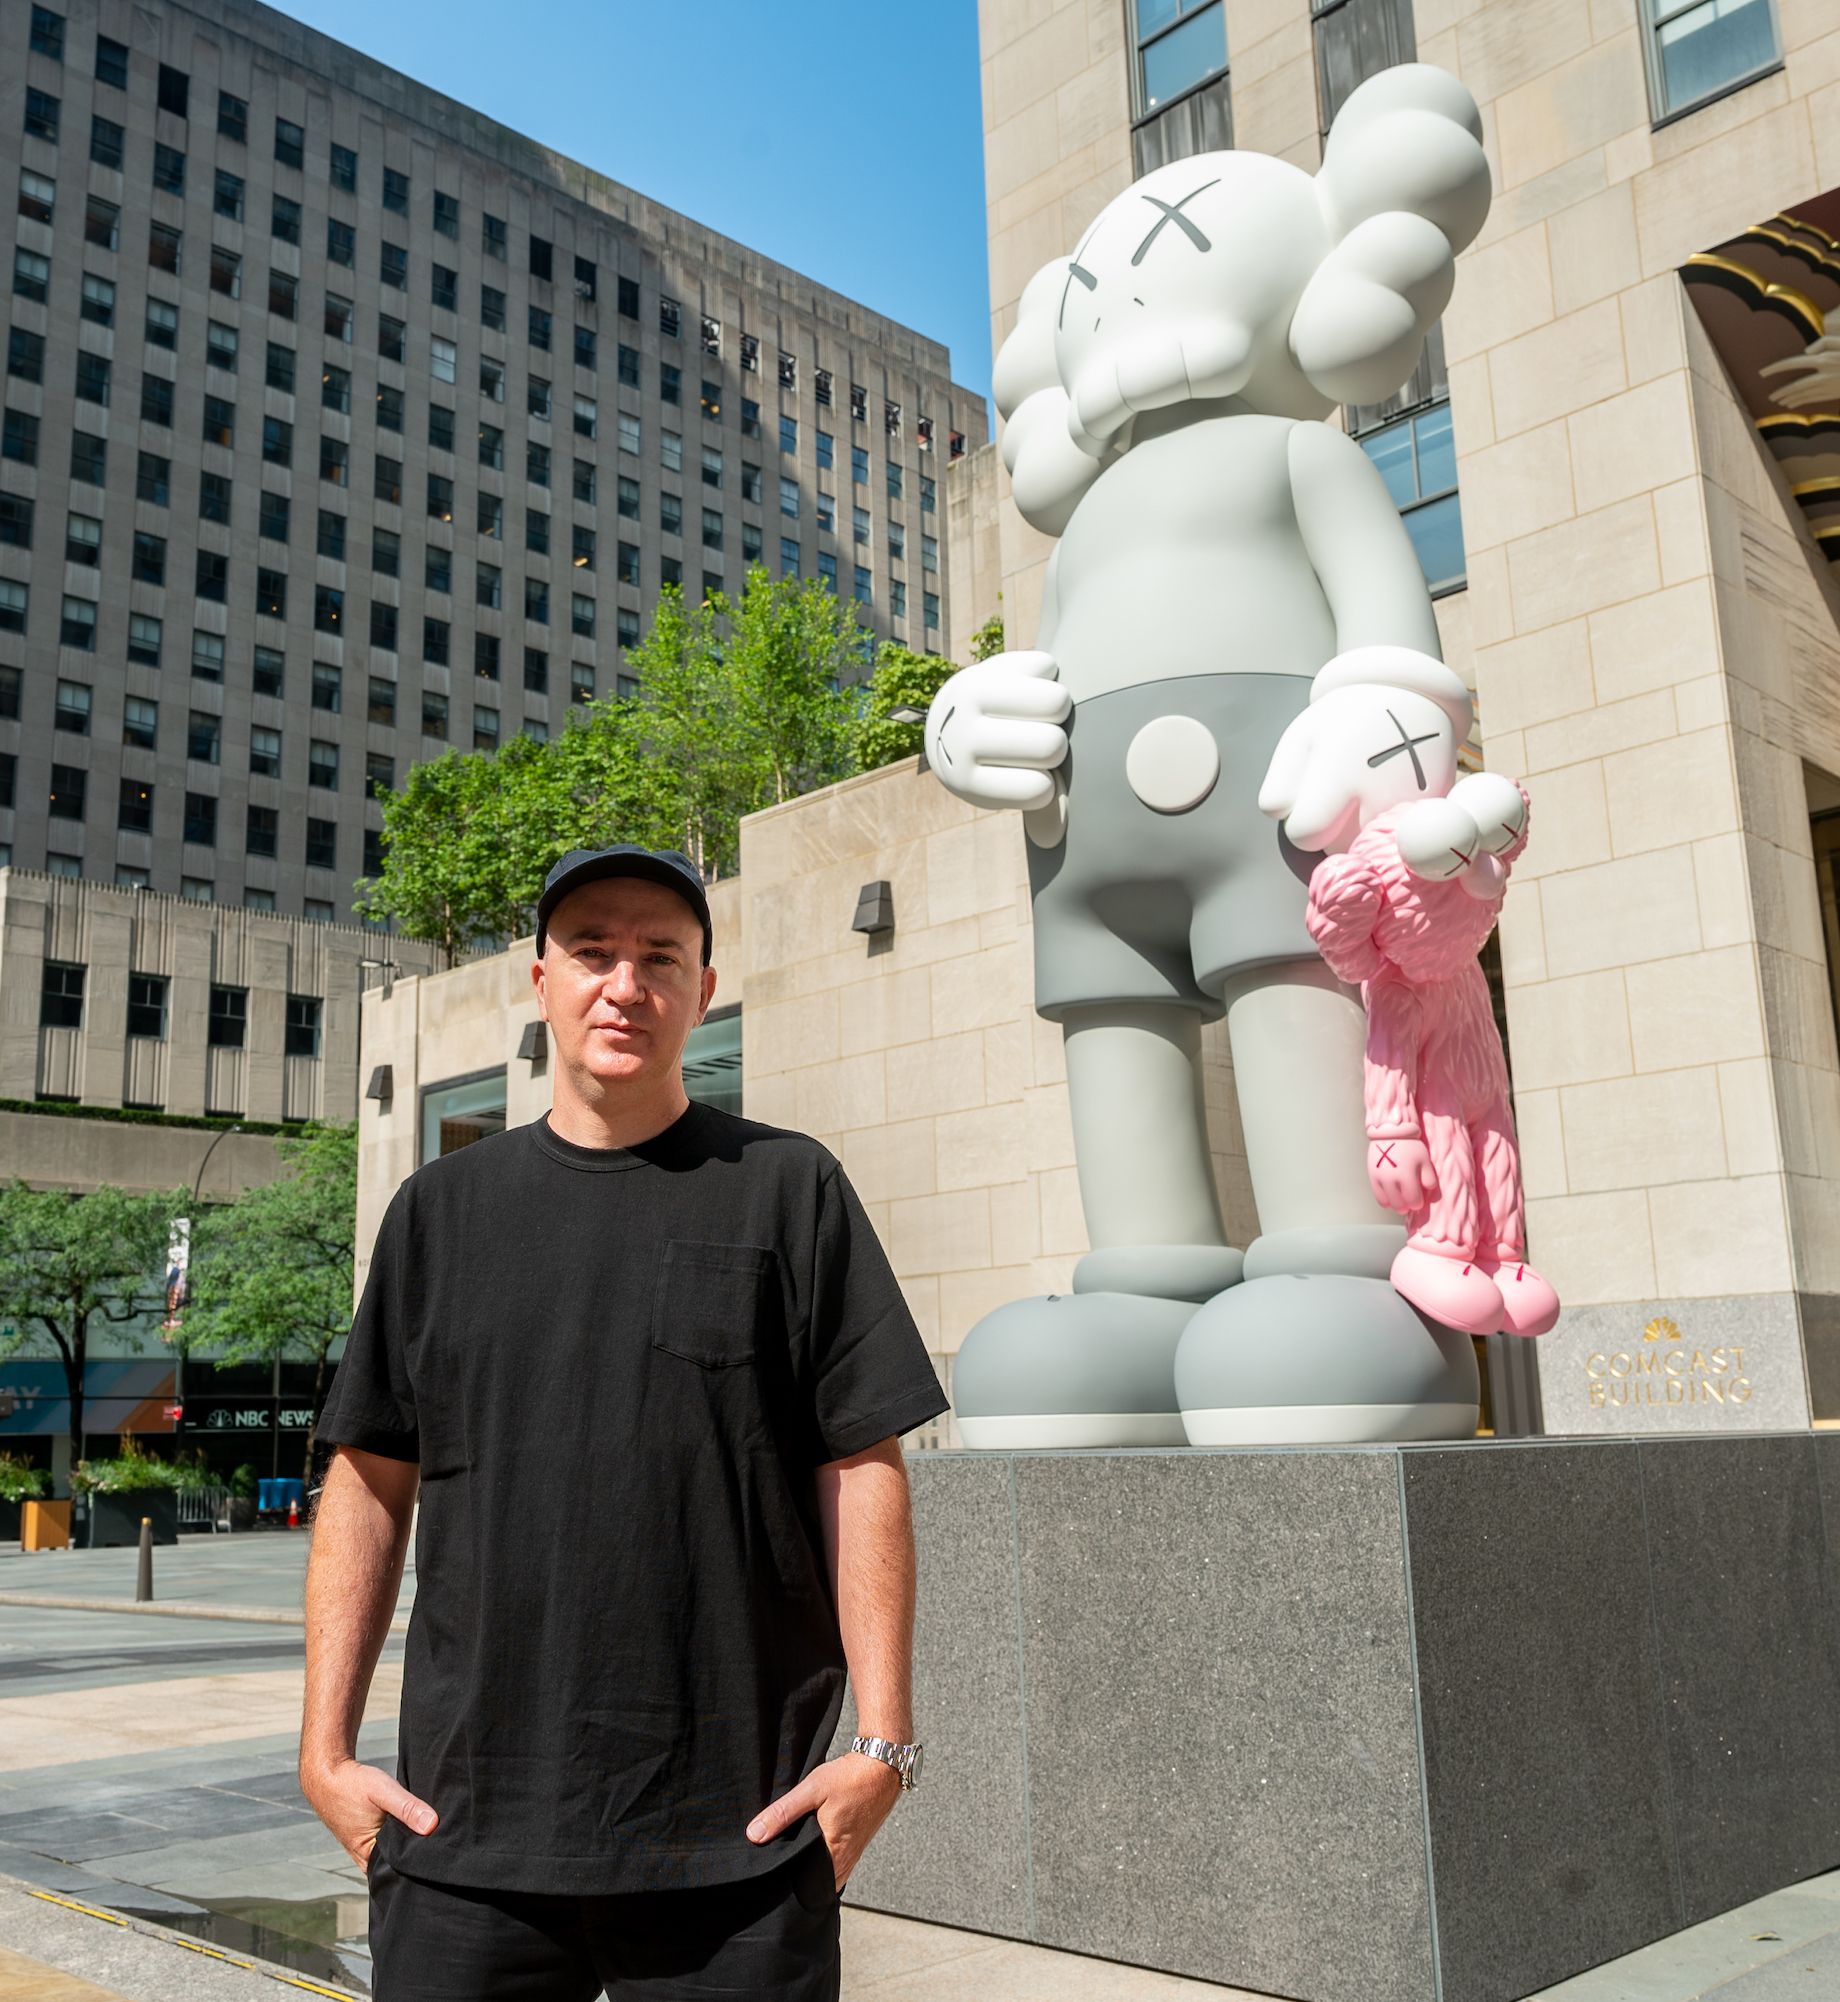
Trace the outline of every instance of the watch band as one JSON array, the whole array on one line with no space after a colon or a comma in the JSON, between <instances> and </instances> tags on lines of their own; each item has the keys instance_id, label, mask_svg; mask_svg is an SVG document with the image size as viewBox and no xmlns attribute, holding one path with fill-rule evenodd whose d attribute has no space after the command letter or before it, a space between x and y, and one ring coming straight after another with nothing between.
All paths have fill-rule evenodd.
<instances>
[{"instance_id":1,"label":"watch band","mask_svg":"<svg viewBox=\"0 0 1840 2002\"><path fill-rule=\"evenodd\" d=\"M879 1760L897 1772L903 1791L915 1791L919 1780L923 1748L920 1744L899 1744L877 1737L865 1737L859 1734L852 1738L851 1750Z\"/></svg>"}]
</instances>

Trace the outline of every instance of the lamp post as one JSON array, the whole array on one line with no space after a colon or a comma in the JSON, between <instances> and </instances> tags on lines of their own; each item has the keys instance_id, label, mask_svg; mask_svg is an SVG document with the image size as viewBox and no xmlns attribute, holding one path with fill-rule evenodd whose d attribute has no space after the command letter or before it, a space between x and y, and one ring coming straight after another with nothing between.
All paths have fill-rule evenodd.
<instances>
[{"instance_id":1,"label":"lamp post","mask_svg":"<svg viewBox=\"0 0 1840 2002\"><path fill-rule=\"evenodd\" d=\"M188 1219L188 1231L197 1211L204 1172L218 1144L229 1135L243 1131L240 1123L234 1123L215 1134L202 1159L195 1179L191 1209L192 1217ZM175 1352L175 1382L174 1403L183 1410L185 1353L181 1345ZM183 1314L183 1294L178 1311ZM186 1285L189 1286L189 1265Z\"/></svg>"}]
</instances>

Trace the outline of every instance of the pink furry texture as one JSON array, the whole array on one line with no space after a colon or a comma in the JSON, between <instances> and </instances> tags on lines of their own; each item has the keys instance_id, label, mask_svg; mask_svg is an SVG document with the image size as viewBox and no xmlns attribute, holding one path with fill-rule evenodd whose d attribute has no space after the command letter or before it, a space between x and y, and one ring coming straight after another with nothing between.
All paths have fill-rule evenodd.
<instances>
[{"instance_id":1,"label":"pink furry texture","mask_svg":"<svg viewBox=\"0 0 1840 2002\"><path fill-rule=\"evenodd\" d=\"M1446 1256L1509 1263L1523 1259L1524 1209L1505 1062L1477 954L1497 921L1500 900L1479 900L1459 881L1427 882L1412 875L1401 860L1393 830L1405 807L1375 817L1345 854L1324 858L1311 877L1307 923L1325 961L1342 980L1361 985L1368 1018L1365 1076L1367 1133L1372 1142L1423 1139L1436 1172L1437 1194L1407 1215L1409 1242ZM1505 867L1525 848L1526 825L1498 859Z\"/></svg>"}]
</instances>

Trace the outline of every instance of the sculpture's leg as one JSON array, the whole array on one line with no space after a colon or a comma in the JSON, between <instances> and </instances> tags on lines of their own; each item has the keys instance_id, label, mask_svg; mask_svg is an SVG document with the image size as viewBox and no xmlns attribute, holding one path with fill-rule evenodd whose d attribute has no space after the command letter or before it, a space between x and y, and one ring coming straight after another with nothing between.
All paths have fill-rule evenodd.
<instances>
[{"instance_id":1,"label":"sculpture's leg","mask_svg":"<svg viewBox=\"0 0 1840 2002\"><path fill-rule=\"evenodd\" d=\"M1226 991L1227 1021L1236 1087L1262 1234L1246 1255L1248 1279L1275 1273L1329 1272L1384 1277L1403 1238L1399 1220L1377 1203L1367 1180L1363 1109L1363 1067L1367 1025L1360 1003L1315 956L1251 969L1233 978Z\"/></svg>"},{"instance_id":2,"label":"sculpture's leg","mask_svg":"<svg viewBox=\"0 0 1840 2002\"><path fill-rule=\"evenodd\" d=\"M1502 1332L1536 1335L1546 1332L1557 1322L1561 1306L1552 1284L1525 1262L1524 1203L1516 1142L1511 1114L1504 1096L1476 1123L1471 1136L1478 1164L1479 1260L1498 1288L1502 1309L1497 1325Z\"/></svg>"},{"instance_id":3,"label":"sculpture's leg","mask_svg":"<svg viewBox=\"0 0 1840 2002\"><path fill-rule=\"evenodd\" d=\"M1318 960L1294 960L1249 969L1226 984L1229 1037L1262 1235L1247 1252L1244 1282L1207 1303L1190 1321L1176 1353L1176 1384L1188 1438L1197 1444L1369 1441L1470 1436L1475 1428L1479 1385L1470 1339L1422 1315L1396 1291L1388 1276L1405 1238L1401 1223L1378 1205L1367 1183L1362 1085L1366 1026L1360 1006Z\"/></svg>"},{"instance_id":4,"label":"sculpture's leg","mask_svg":"<svg viewBox=\"0 0 1840 2002\"><path fill-rule=\"evenodd\" d=\"M1467 1124L1453 1113L1420 1103L1420 1113L1426 1147L1438 1179L1437 1192L1425 1208L1413 1215L1407 1244L1394 1261L1391 1276L1401 1294L1426 1313L1449 1326L1473 1334L1494 1332L1501 1320L1502 1302L1494 1280L1478 1259L1480 1220L1478 1169Z\"/></svg>"},{"instance_id":5,"label":"sculpture's leg","mask_svg":"<svg viewBox=\"0 0 1840 2002\"><path fill-rule=\"evenodd\" d=\"M1183 1330L1202 1302L1238 1281L1243 1255L1226 1244L1208 1146L1201 1084L1199 1015L1195 1007L1168 1002L1136 1001L1062 1009L1078 1174L1091 1249L1075 1266L1073 1294L1020 1300L994 1310L969 1331L955 1361L952 1391L961 1433L968 1445L1006 1448L1183 1444L1186 1436L1174 1389L1174 1355Z\"/></svg>"},{"instance_id":6,"label":"sculpture's leg","mask_svg":"<svg viewBox=\"0 0 1840 2002\"><path fill-rule=\"evenodd\" d=\"M1228 1247L1211 1163L1203 1097L1199 1015L1186 1006L1139 1002L1069 1009L1063 1019L1071 1112L1083 1209L1092 1250L1079 1262L1073 1282L1077 1293L1108 1291L1199 1303L1239 1279L1242 1254Z\"/></svg>"}]
</instances>

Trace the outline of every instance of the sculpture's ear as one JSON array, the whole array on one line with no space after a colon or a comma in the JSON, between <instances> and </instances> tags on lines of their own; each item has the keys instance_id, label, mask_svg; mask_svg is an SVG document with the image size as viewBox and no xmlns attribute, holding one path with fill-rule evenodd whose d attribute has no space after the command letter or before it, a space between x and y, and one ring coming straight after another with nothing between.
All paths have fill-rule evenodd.
<instances>
[{"instance_id":1,"label":"sculpture's ear","mask_svg":"<svg viewBox=\"0 0 1840 2002\"><path fill-rule=\"evenodd\" d=\"M1490 172L1481 142L1481 119L1473 96L1455 77L1429 64L1404 64L1382 71L1359 86L1342 105L1328 135L1316 185L1324 216L1338 239L1369 218L1394 211L1413 214L1435 224L1457 252L1472 242L1487 216L1491 194Z\"/></svg>"},{"instance_id":2,"label":"sculpture's ear","mask_svg":"<svg viewBox=\"0 0 1840 2002\"><path fill-rule=\"evenodd\" d=\"M1025 520L1044 533L1059 536L1080 499L1102 471L1101 460L1078 449L1070 432L1071 403L1059 379L1054 340L1058 303L1067 281L1068 258L1060 258L1043 267L1024 288L1014 329L1000 347L993 371L993 393L1003 423L1002 460L1011 474L1013 499Z\"/></svg>"},{"instance_id":3,"label":"sculpture's ear","mask_svg":"<svg viewBox=\"0 0 1840 2002\"><path fill-rule=\"evenodd\" d=\"M1423 340L1451 295L1455 253L1474 238L1488 212L1491 181L1475 101L1458 80L1431 65L1407 64L1378 73L1349 96L1331 128L1316 185L1317 199L1335 245L1306 286L1292 320L1289 346L1300 368L1318 390L1340 402L1378 402L1409 377Z\"/></svg>"},{"instance_id":4,"label":"sculpture's ear","mask_svg":"<svg viewBox=\"0 0 1840 2002\"><path fill-rule=\"evenodd\" d=\"M1015 326L1000 347L993 366L992 393L1000 416L1007 420L1027 398L1049 388L1061 388L1054 343L1057 302L1066 283L1070 258L1055 259L1036 273L1021 293Z\"/></svg>"}]
</instances>

